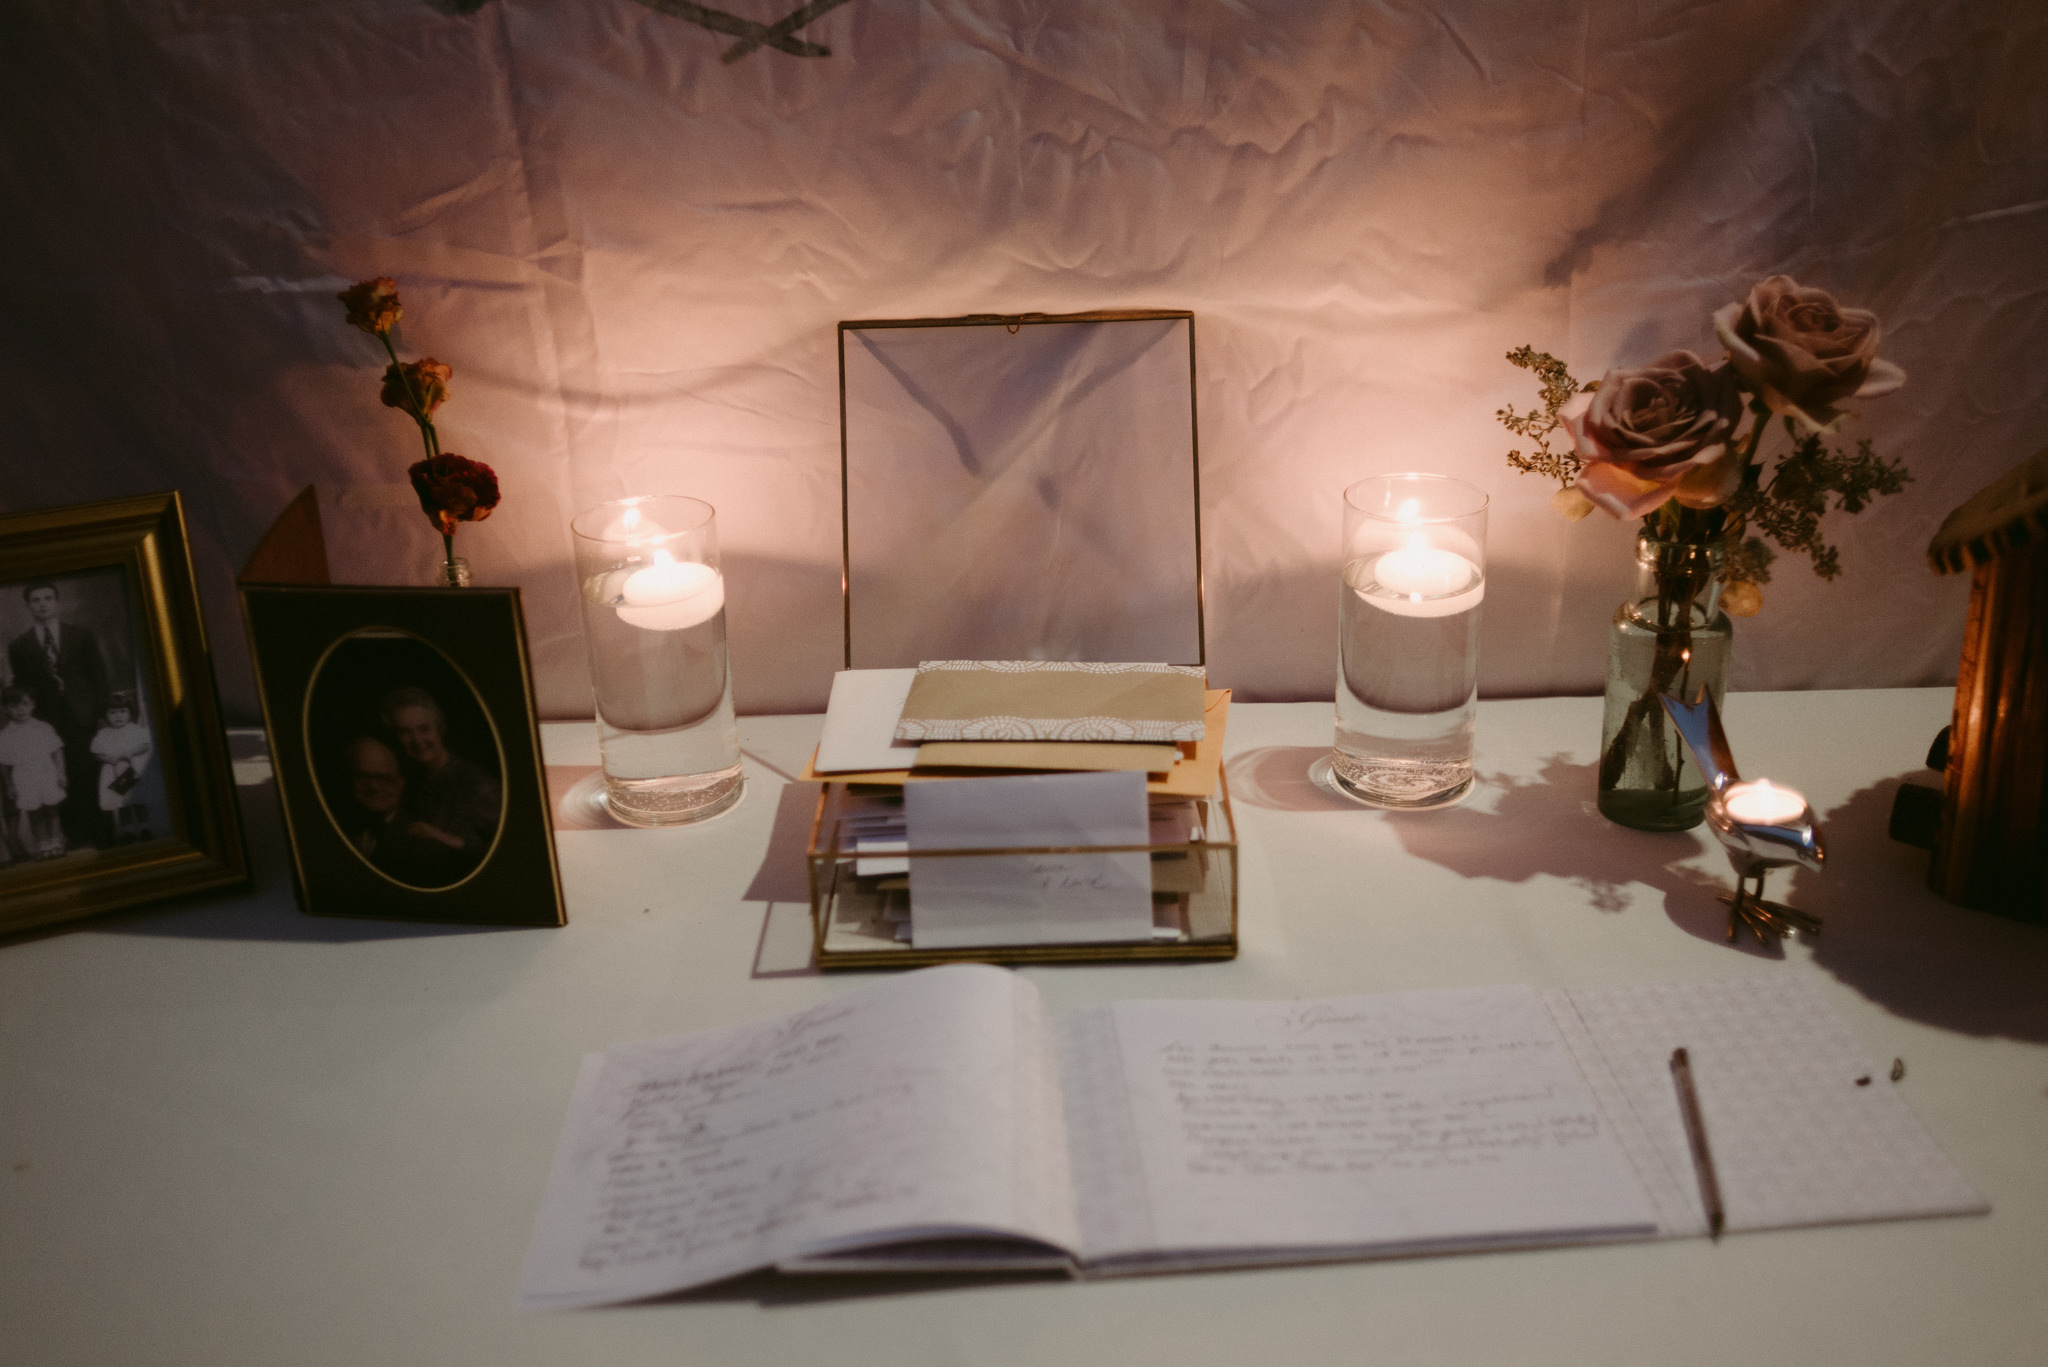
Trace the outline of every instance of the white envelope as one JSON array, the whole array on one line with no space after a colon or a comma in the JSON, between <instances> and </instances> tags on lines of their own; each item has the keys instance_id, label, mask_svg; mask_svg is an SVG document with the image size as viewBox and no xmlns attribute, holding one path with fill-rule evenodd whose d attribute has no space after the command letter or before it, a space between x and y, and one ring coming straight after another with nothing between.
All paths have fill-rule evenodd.
<instances>
[{"instance_id":1,"label":"white envelope","mask_svg":"<svg viewBox=\"0 0 2048 1367\"><path fill-rule=\"evenodd\" d=\"M894 732L917 671L913 669L842 670L835 674L822 736L814 762L815 773L852 773L909 769L915 760L919 744L894 740Z\"/></svg>"},{"instance_id":2,"label":"white envelope","mask_svg":"<svg viewBox=\"0 0 2048 1367\"><path fill-rule=\"evenodd\" d=\"M1153 936L1151 858L1143 849L1125 852L909 859L912 944L919 948L1150 940ZM917 850L1031 846L1146 845L1150 836L1145 774L1129 771L992 777L906 785L904 795L909 848Z\"/></svg>"}]
</instances>

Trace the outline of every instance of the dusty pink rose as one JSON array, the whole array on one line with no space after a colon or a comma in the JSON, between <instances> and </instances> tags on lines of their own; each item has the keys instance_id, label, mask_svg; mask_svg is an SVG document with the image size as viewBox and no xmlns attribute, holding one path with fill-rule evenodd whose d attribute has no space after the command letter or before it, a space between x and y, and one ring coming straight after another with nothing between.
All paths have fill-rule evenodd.
<instances>
[{"instance_id":1,"label":"dusty pink rose","mask_svg":"<svg viewBox=\"0 0 2048 1367\"><path fill-rule=\"evenodd\" d=\"M1743 399L1733 373L1724 365L1709 368L1693 353L1677 350L1640 369L1609 371L1595 393L1577 395L1560 413L1584 464L1575 485L1594 503L1617 517L1641 517L1675 497L1687 507L1716 507L1735 491L1741 471L1730 441L1743 410Z\"/></svg>"},{"instance_id":2,"label":"dusty pink rose","mask_svg":"<svg viewBox=\"0 0 2048 1367\"><path fill-rule=\"evenodd\" d=\"M1790 276L1774 275L1753 286L1746 303L1727 305L1712 315L1717 336L1728 352L1730 362L1774 412L1788 416L1807 431L1831 431L1845 416L1836 406L1847 399L1879 397L1900 387L1906 379L1903 369L1876 356L1881 331L1877 317L1867 310L1840 307L1827 291L1799 286Z\"/></svg>"}]
</instances>

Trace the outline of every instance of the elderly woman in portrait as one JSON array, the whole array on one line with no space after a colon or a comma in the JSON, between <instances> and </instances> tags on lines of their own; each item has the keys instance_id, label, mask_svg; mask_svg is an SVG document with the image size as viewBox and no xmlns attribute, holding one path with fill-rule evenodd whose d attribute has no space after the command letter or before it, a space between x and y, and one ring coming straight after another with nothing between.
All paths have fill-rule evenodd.
<instances>
[{"instance_id":1,"label":"elderly woman in portrait","mask_svg":"<svg viewBox=\"0 0 2048 1367\"><path fill-rule=\"evenodd\" d=\"M409 765L402 809L409 834L460 853L465 870L481 860L495 837L500 818L501 794L498 782L477 765L451 752L447 745L445 719L433 695L418 687L401 687L386 696L381 712L383 722Z\"/></svg>"},{"instance_id":2,"label":"elderly woman in portrait","mask_svg":"<svg viewBox=\"0 0 2048 1367\"><path fill-rule=\"evenodd\" d=\"M403 809L407 783L397 753L381 739L362 735L347 745L349 795L354 808L344 825L352 846L374 867L399 882L418 887L440 887L459 880L474 862L443 842L412 833L413 821Z\"/></svg>"}]
</instances>

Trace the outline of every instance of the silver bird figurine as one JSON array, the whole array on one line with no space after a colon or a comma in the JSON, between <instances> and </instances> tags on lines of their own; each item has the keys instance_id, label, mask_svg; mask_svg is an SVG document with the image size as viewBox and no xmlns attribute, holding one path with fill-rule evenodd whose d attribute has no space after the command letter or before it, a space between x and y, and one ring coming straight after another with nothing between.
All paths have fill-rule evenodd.
<instances>
[{"instance_id":1,"label":"silver bird figurine","mask_svg":"<svg viewBox=\"0 0 2048 1367\"><path fill-rule=\"evenodd\" d=\"M1765 945L1798 930L1813 936L1821 931L1822 919L1762 897L1764 878L1772 868L1795 866L1819 872L1826 858L1818 821L1809 803L1789 822L1747 821L1729 812L1727 792L1741 781L1713 700L1703 689L1698 700L1688 703L1664 693L1662 703L1708 781L1710 793L1704 816L1729 856L1738 880L1734 895L1721 898L1731 907L1727 939L1733 943L1745 926Z\"/></svg>"}]
</instances>

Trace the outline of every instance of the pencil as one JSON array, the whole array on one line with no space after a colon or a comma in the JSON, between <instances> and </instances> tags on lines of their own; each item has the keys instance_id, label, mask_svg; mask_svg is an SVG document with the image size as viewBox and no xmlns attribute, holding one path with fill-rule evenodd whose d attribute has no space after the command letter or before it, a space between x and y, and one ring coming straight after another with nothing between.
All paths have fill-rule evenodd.
<instances>
[{"instance_id":1,"label":"pencil","mask_svg":"<svg viewBox=\"0 0 2048 1367\"><path fill-rule=\"evenodd\" d=\"M1680 1046L1672 1054L1670 1064L1677 1088L1681 1112L1694 1158L1709 1225L1710 1237L1717 1240L1725 1224L1724 1208L1686 1049Z\"/></svg>"}]
</instances>

